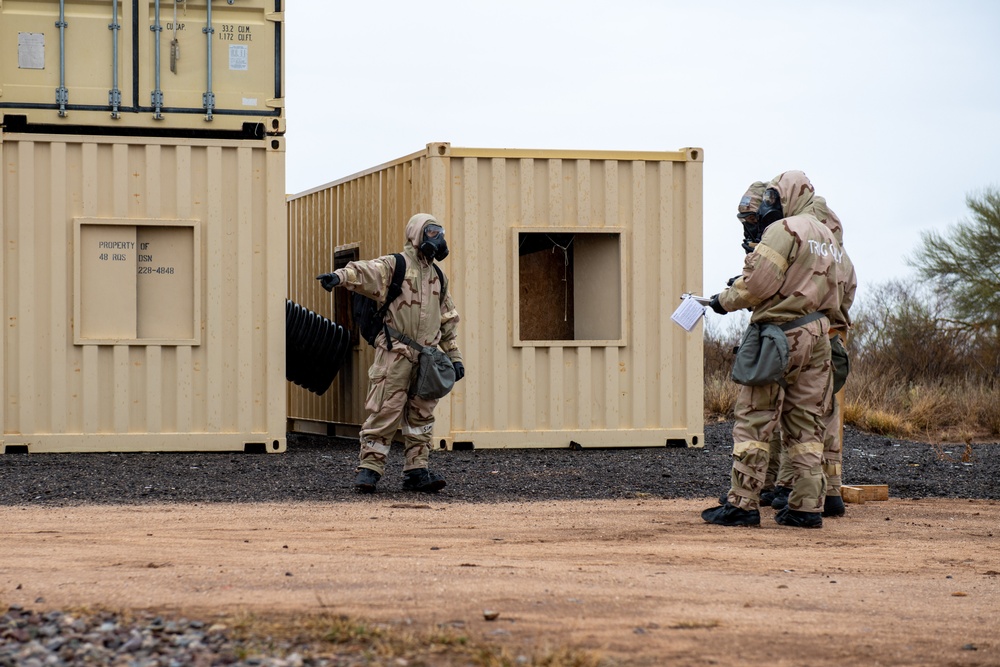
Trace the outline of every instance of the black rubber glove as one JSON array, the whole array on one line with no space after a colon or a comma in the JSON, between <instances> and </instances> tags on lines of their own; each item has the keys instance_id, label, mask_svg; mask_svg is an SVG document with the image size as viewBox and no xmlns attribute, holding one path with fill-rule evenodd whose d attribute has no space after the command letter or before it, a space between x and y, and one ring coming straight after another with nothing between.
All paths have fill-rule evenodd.
<instances>
[{"instance_id":1,"label":"black rubber glove","mask_svg":"<svg viewBox=\"0 0 1000 667\"><path fill-rule=\"evenodd\" d=\"M721 315L727 314L728 312L721 304L719 300L719 294L717 294L712 296L709 305L712 309L712 310Z\"/></svg>"},{"instance_id":2,"label":"black rubber glove","mask_svg":"<svg viewBox=\"0 0 1000 667\"><path fill-rule=\"evenodd\" d=\"M730 278L727 282L727 287L731 287L738 279L742 277L742 274Z\"/></svg>"},{"instance_id":3,"label":"black rubber glove","mask_svg":"<svg viewBox=\"0 0 1000 667\"><path fill-rule=\"evenodd\" d=\"M333 273L324 273L315 278L320 281L322 287L328 292L332 292L333 288L339 284L340 284L340 277Z\"/></svg>"},{"instance_id":4,"label":"black rubber glove","mask_svg":"<svg viewBox=\"0 0 1000 667\"><path fill-rule=\"evenodd\" d=\"M462 380L465 374L465 370L464 366L462 362L454 362L453 365L455 369L456 375L456 382Z\"/></svg>"}]
</instances>

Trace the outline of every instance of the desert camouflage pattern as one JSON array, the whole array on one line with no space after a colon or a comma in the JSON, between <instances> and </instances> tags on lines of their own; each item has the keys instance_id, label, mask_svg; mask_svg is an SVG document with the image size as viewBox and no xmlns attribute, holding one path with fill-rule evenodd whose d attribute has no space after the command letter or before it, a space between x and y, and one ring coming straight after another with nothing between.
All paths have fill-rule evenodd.
<instances>
[{"instance_id":1,"label":"desert camouflage pattern","mask_svg":"<svg viewBox=\"0 0 1000 667\"><path fill-rule=\"evenodd\" d=\"M761 204L764 191L766 190L767 184L761 181L756 181L750 186L741 199L738 208L738 214L752 213L756 214Z\"/></svg>"},{"instance_id":2,"label":"desert camouflage pattern","mask_svg":"<svg viewBox=\"0 0 1000 667\"><path fill-rule=\"evenodd\" d=\"M758 509L760 492L764 487L769 463L772 439L779 424L781 429L780 455L789 461L793 471L789 507L794 510L821 513L826 492L826 484L822 463L826 430L826 417L832 396L832 382L828 319L822 318L787 332L789 347L789 367L784 377L786 388L776 383L764 386L741 386L734 410L735 414L733 461L728 502L743 509Z\"/></svg>"},{"instance_id":3,"label":"desert camouflage pattern","mask_svg":"<svg viewBox=\"0 0 1000 667\"><path fill-rule=\"evenodd\" d=\"M831 399L831 406L829 412L824 418L826 431L823 454L823 470L826 481L826 496L841 496L842 476L842 454L841 417L841 407L843 399L843 390Z\"/></svg>"},{"instance_id":4,"label":"desert camouflage pattern","mask_svg":"<svg viewBox=\"0 0 1000 667\"><path fill-rule=\"evenodd\" d=\"M838 268L845 254L829 230L821 224L811 212L814 206L814 189L802 171L789 171L780 175L767 185L778 190L786 217L768 226L755 250L746 257L742 276L730 287L719 294L719 302L729 312L749 308L753 310L751 321L781 324L819 310L833 322L839 315Z\"/></svg>"},{"instance_id":5,"label":"desert camouflage pattern","mask_svg":"<svg viewBox=\"0 0 1000 667\"><path fill-rule=\"evenodd\" d=\"M360 431L361 448L359 466L383 474L393 436L398 428L402 430L405 450L404 471L427 467L434 421L433 411L438 401L408 395L418 368L418 351L398 341L387 341L383 330L376 339L375 360L369 370L369 389L365 405L369 415ZM406 224L404 251L406 266L401 295L389 306L385 321L391 327L424 346L439 346L454 363L464 359L457 343L457 328L460 318L449 292L447 278L443 284L431 263L417 252L426 224L442 224L429 214L416 214ZM370 260L352 262L336 272L343 287L381 301L387 293L395 266L395 257L389 255Z\"/></svg>"},{"instance_id":6,"label":"desert camouflage pattern","mask_svg":"<svg viewBox=\"0 0 1000 667\"><path fill-rule=\"evenodd\" d=\"M780 449L793 469L789 507L798 511L821 512L827 489L822 464L828 414L831 410L832 381L829 334L831 320L839 316L838 268L845 254L831 231L816 219L814 189L803 171L788 171L767 184L778 191L786 217L768 226L755 250L747 256L742 277L719 295L719 302L729 311L751 308L751 322L786 323L817 311L827 316L786 332L789 344L790 362L783 383L759 387L742 387L735 406L733 465L728 502L743 509L758 509L760 491L764 488L771 457L772 438L780 424L781 432Z\"/></svg>"},{"instance_id":7,"label":"desert camouflage pattern","mask_svg":"<svg viewBox=\"0 0 1000 667\"><path fill-rule=\"evenodd\" d=\"M432 264L423 258L417 250L421 241L424 227L428 224L442 224L429 214L417 214L410 218L405 230L406 241L403 252L407 264L401 295L389 306L385 322L398 331L411 337L420 345L439 346L453 362L463 361L457 342L457 328L460 318L449 293L447 279L442 285ZM395 259L391 254L376 259L352 262L342 269L335 271L346 289L357 292L381 302L387 293L395 266ZM376 348L387 347L384 331L376 338ZM411 348L403 353L415 363L418 353Z\"/></svg>"},{"instance_id":8,"label":"desert camouflage pattern","mask_svg":"<svg viewBox=\"0 0 1000 667\"><path fill-rule=\"evenodd\" d=\"M380 474L384 474L392 440L398 428L402 430L405 458L403 471L428 467L434 421L433 413L438 401L410 395L409 388L415 380L418 366L407 358L404 353L410 347L396 343L391 351L383 347L376 348L375 360L369 370L369 389L365 406L368 416L360 431L360 441L359 468L368 468Z\"/></svg>"},{"instance_id":9,"label":"desert camouflage pattern","mask_svg":"<svg viewBox=\"0 0 1000 667\"><path fill-rule=\"evenodd\" d=\"M842 399L842 390L831 403L831 412L827 416L827 434L824 443L823 465L827 480L827 496L840 496L842 481L842 445L840 429L840 406ZM840 303L839 311L832 316L830 333L831 337L839 334L845 340L852 322L848 313L853 303L857 287L857 277L853 263L845 249L842 262L837 265L838 273L837 284ZM793 469L788 459L778 459L780 450L780 433L771 441L771 456L764 488L769 489L776 485L790 487L793 479ZM840 219L828 206L825 198L816 195L810 212L830 231L843 250L843 227Z\"/></svg>"},{"instance_id":10,"label":"desert camouflage pattern","mask_svg":"<svg viewBox=\"0 0 1000 667\"><path fill-rule=\"evenodd\" d=\"M842 439L840 431L841 407L843 399L843 389L831 400L831 409L824 418L826 432L824 443L822 467L826 481L826 496L841 496L842 476ZM792 487L794 480L794 471L790 460L782 455L780 431L777 436L772 436L769 461L764 489L769 489L777 486Z\"/></svg>"},{"instance_id":11,"label":"desert camouflage pattern","mask_svg":"<svg viewBox=\"0 0 1000 667\"><path fill-rule=\"evenodd\" d=\"M840 303L839 312L830 314L832 334L840 333L843 339L851 323L849 311L853 304L857 287L857 277L853 263L844 248L842 223L839 218L827 205L825 198L815 195L810 212L831 232L843 253L841 261L837 265L838 277L837 275L838 295Z\"/></svg>"}]
</instances>

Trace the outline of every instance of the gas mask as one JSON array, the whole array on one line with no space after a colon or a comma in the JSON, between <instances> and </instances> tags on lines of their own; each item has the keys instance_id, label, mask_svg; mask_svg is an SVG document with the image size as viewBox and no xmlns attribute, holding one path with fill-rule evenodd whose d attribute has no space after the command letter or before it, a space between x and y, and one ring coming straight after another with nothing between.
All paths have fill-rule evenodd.
<instances>
[{"instance_id":1,"label":"gas mask","mask_svg":"<svg viewBox=\"0 0 1000 667\"><path fill-rule=\"evenodd\" d=\"M745 246L759 243L765 230L770 224L784 218L779 192L773 188L768 188L763 195L761 203L756 214L740 214L747 217L740 217L744 225L744 240Z\"/></svg>"},{"instance_id":2,"label":"gas mask","mask_svg":"<svg viewBox=\"0 0 1000 667\"><path fill-rule=\"evenodd\" d=\"M741 245L747 254L752 253L759 241L758 220L757 212L746 212L736 215L743 225L744 233L744 237Z\"/></svg>"},{"instance_id":3,"label":"gas mask","mask_svg":"<svg viewBox=\"0 0 1000 667\"><path fill-rule=\"evenodd\" d=\"M429 261L437 260L439 261L444 259L448 256L449 252L445 238L445 232L442 226L432 223L425 226L423 230L423 236L419 248L420 253Z\"/></svg>"}]
</instances>

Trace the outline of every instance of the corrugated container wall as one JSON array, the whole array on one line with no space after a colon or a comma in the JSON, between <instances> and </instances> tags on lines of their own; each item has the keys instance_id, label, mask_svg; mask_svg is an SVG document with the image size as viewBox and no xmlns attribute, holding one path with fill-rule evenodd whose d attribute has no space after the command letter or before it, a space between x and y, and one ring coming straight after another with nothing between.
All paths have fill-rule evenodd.
<instances>
[{"instance_id":1,"label":"corrugated container wall","mask_svg":"<svg viewBox=\"0 0 1000 667\"><path fill-rule=\"evenodd\" d=\"M0 109L9 130L21 129L15 123L100 127L115 130L143 128L165 133L185 129L257 134L284 132L282 0L35 0L1 0L0 7Z\"/></svg>"},{"instance_id":2,"label":"corrugated container wall","mask_svg":"<svg viewBox=\"0 0 1000 667\"><path fill-rule=\"evenodd\" d=\"M124 137L0 133L3 173L0 182L0 225L3 235L0 275L4 325L0 334L2 452L15 445L28 451L237 450L283 451L285 447L284 306L287 237L280 223L284 218L284 138L254 141L143 139L141 144Z\"/></svg>"},{"instance_id":3,"label":"corrugated container wall","mask_svg":"<svg viewBox=\"0 0 1000 667\"><path fill-rule=\"evenodd\" d=\"M286 267L282 0L0 0L0 226L3 236L0 275L4 327L0 333L0 373L2 384L0 452L211 450L284 451L286 418L284 366Z\"/></svg>"},{"instance_id":4,"label":"corrugated container wall","mask_svg":"<svg viewBox=\"0 0 1000 667\"><path fill-rule=\"evenodd\" d=\"M348 315L346 290L323 291L314 277L354 258L369 259L402 249L404 223L416 212L429 212L444 220L452 252L442 264L460 313L459 338L468 374L437 407L434 441L439 447L563 447L662 446L670 442L703 445L703 359L701 327L689 334L669 320L682 292L700 293L702 276L702 149L688 148L673 152L634 152L474 149L436 143L415 154L289 198L289 298L343 324ZM319 398L289 384L289 415L294 423L360 424L363 420L371 350L361 342L327 394Z\"/></svg>"}]
</instances>

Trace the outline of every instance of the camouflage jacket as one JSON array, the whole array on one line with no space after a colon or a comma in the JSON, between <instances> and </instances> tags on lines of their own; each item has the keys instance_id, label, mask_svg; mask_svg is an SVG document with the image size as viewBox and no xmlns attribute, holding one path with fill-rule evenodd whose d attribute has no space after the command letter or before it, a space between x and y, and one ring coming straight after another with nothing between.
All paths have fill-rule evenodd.
<instances>
[{"instance_id":1,"label":"camouflage jacket","mask_svg":"<svg viewBox=\"0 0 1000 667\"><path fill-rule=\"evenodd\" d=\"M405 231L406 240L403 252L406 268L401 295L390 304L385 321L389 326L414 339L417 343L428 346L439 346L453 362L461 362L463 358L457 343L457 328L460 318L448 289L448 280L440 281L436 269L417 250L426 224L433 223L440 224L429 214L418 214L409 219ZM372 298L380 303L384 300L391 282L396 260L394 256L388 255L374 259L351 262L344 268L335 271L345 288ZM399 351L412 360L416 360L417 353L406 345L393 341L393 351ZM387 347L384 331L377 336L376 347Z\"/></svg>"},{"instance_id":2,"label":"camouflage jacket","mask_svg":"<svg viewBox=\"0 0 1000 667\"><path fill-rule=\"evenodd\" d=\"M768 184L779 192L785 218L768 226L756 248L745 259L742 277L719 295L720 304L728 311L752 308L751 322L786 323L818 310L834 322L840 317L840 294L838 288L838 267L843 261L845 254L831 232L814 215L814 188L802 171L790 171L782 174Z\"/></svg>"},{"instance_id":3,"label":"camouflage jacket","mask_svg":"<svg viewBox=\"0 0 1000 667\"><path fill-rule=\"evenodd\" d=\"M844 248L842 224L838 216L828 207L825 199L820 196L814 196L813 205L810 211L825 227L830 230L843 252L842 260L837 265L837 277L838 295L840 304L839 311L835 317L831 317L831 328L840 331L846 331L850 326L852 322L849 315L849 310L854 300L857 287L857 277L853 263Z\"/></svg>"}]
</instances>

